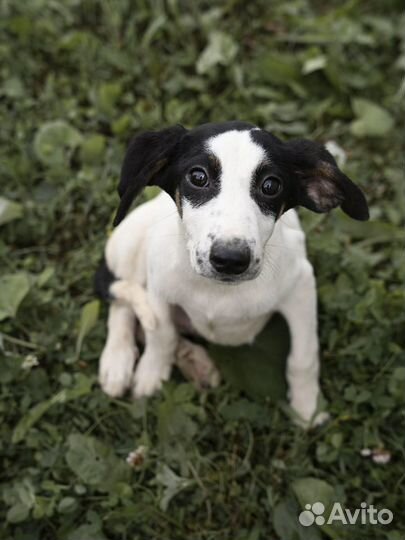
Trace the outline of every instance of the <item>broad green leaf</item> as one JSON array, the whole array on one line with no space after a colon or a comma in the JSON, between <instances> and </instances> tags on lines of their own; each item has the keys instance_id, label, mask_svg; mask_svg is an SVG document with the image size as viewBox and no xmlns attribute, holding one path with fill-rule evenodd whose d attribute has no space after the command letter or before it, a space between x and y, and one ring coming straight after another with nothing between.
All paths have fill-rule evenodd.
<instances>
[{"instance_id":1,"label":"broad green leaf","mask_svg":"<svg viewBox=\"0 0 405 540\"><path fill-rule=\"evenodd\" d=\"M327 509L334 501L335 493L334 487L323 480L317 478L307 477L305 478L301 478L293 482L292 487L293 491L297 497L300 504L303 508L307 504L312 504L316 502L320 502L324 504Z\"/></svg>"},{"instance_id":2,"label":"broad green leaf","mask_svg":"<svg viewBox=\"0 0 405 540\"><path fill-rule=\"evenodd\" d=\"M286 398L286 384L285 377L286 361L290 346L289 328L285 320L280 314L275 314L260 334L251 345L245 345L238 347L231 347L209 344L208 348L210 355L216 362L225 380L237 389L243 391L252 398L260 400L268 397L274 400Z\"/></svg>"},{"instance_id":3,"label":"broad green leaf","mask_svg":"<svg viewBox=\"0 0 405 540\"><path fill-rule=\"evenodd\" d=\"M306 528L301 526L298 519L301 510L290 495L275 506L273 514L273 526L280 539L285 540L321 540L321 533L317 527L310 527Z\"/></svg>"},{"instance_id":4,"label":"broad green leaf","mask_svg":"<svg viewBox=\"0 0 405 540\"><path fill-rule=\"evenodd\" d=\"M112 448L106 445L93 437L80 434L71 434L68 438L68 450L66 454L66 461L71 470L77 475L84 484L90 485L96 487L102 491L107 491L120 482L124 482L128 480L130 473L130 468L126 465L125 461L118 458L115 454Z\"/></svg>"},{"instance_id":5,"label":"broad green leaf","mask_svg":"<svg viewBox=\"0 0 405 540\"><path fill-rule=\"evenodd\" d=\"M129 132L131 128L133 121L133 116L127 113L122 115L113 122L111 126L112 132L116 135L123 135Z\"/></svg>"},{"instance_id":6,"label":"broad green leaf","mask_svg":"<svg viewBox=\"0 0 405 540\"><path fill-rule=\"evenodd\" d=\"M106 141L104 136L96 133L86 137L81 145L80 151L80 155L83 162L87 164L99 163L102 159L105 149Z\"/></svg>"},{"instance_id":7,"label":"broad green leaf","mask_svg":"<svg viewBox=\"0 0 405 540\"><path fill-rule=\"evenodd\" d=\"M29 508L20 502L14 505L8 510L7 515L7 521L10 523L20 523L26 520L29 514Z\"/></svg>"},{"instance_id":8,"label":"broad green leaf","mask_svg":"<svg viewBox=\"0 0 405 540\"><path fill-rule=\"evenodd\" d=\"M75 528L67 535L67 540L106 540L106 538L102 531L100 526L92 524L85 524Z\"/></svg>"},{"instance_id":9,"label":"broad green leaf","mask_svg":"<svg viewBox=\"0 0 405 540\"><path fill-rule=\"evenodd\" d=\"M245 398L241 398L231 403L226 405L220 409L220 413L226 421L241 420L239 419L247 420L253 426L263 427L264 426L271 426L271 418L268 410L265 404L260 404L256 402L253 402Z\"/></svg>"},{"instance_id":10,"label":"broad green leaf","mask_svg":"<svg viewBox=\"0 0 405 540\"><path fill-rule=\"evenodd\" d=\"M347 234L353 239L363 240L367 243L371 244L381 242L405 241L405 233L404 228L390 223L381 221L373 220L369 222L359 222L351 219L342 212L335 212L330 218L330 220L334 225L337 234Z\"/></svg>"},{"instance_id":11,"label":"broad green leaf","mask_svg":"<svg viewBox=\"0 0 405 540\"><path fill-rule=\"evenodd\" d=\"M391 394L399 398L401 398L405 393L405 367L397 367L392 373L390 378L388 382L388 387Z\"/></svg>"},{"instance_id":12,"label":"broad green leaf","mask_svg":"<svg viewBox=\"0 0 405 540\"><path fill-rule=\"evenodd\" d=\"M223 32L215 31L210 33L208 43L206 47L201 54L197 61L196 70L198 74L204 74L210 71L214 66L218 65L227 66L233 61L238 51L238 46L231 36Z\"/></svg>"},{"instance_id":13,"label":"broad green leaf","mask_svg":"<svg viewBox=\"0 0 405 540\"><path fill-rule=\"evenodd\" d=\"M12 443L18 443L23 439L30 428L54 405L60 403L65 403L69 401L72 401L87 394L91 391L92 384L92 380L85 376L80 374L77 378L76 384L73 388L64 389L53 396L49 399L34 406L21 418L14 429L12 437Z\"/></svg>"},{"instance_id":14,"label":"broad green leaf","mask_svg":"<svg viewBox=\"0 0 405 540\"><path fill-rule=\"evenodd\" d=\"M167 17L162 14L153 18L151 23L144 33L142 39L141 46L147 49L152 41L154 37L167 23Z\"/></svg>"},{"instance_id":15,"label":"broad green leaf","mask_svg":"<svg viewBox=\"0 0 405 540\"><path fill-rule=\"evenodd\" d=\"M294 55L283 53L269 53L260 58L257 68L262 75L263 79L271 84L290 84L300 78L300 68L297 60Z\"/></svg>"},{"instance_id":16,"label":"broad green leaf","mask_svg":"<svg viewBox=\"0 0 405 540\"><path fill-rule=\"evenodd\" d=\"M36 278L36 282L38 287L40 288L45 286L52 277L54 276L55 272L55 268L52 266L48 266L44 268L44 269Z\"/></svg>"},{"instance_id":17,"label":"broad green leaf","mask_svg":"<svg viewBox=\"0 0 405 540\"><path fill-rule=\"evenodd\" d=\"M0 90L0 95L6 96L13 99L18 99L23 97L25 92L25 88L20 78L12 77L4 82Z\"/></svg>"},{"instance_id":18,"label":"broad green leaf","mask_svg":"<svg viewBox=\"0 0 405 540\"><path fill-rule=\"evenodd\" d=\"M156 476L156 481L164 486L164 490L163 495L160 502L160 508L164 511L166 511L170 502L173 498L177 494L195 483L191 479L183 478L174 473L167 465L163 464L160 469Z\"/></svg>"},{"instance_id":19,"label":"broad green leaf","mask_svg":"<svg viewBox=\"0 0 405 540\"><path fill-rule=\"evenodd\" d=\"M0 225L2 225L9 222L22 217L23 213L23 209L22 205L13 201L7 199L3 197L0 197Z\"/></svg>"},{"instance_id":20,"label":"broad green leaf","mask_svg":"<svg viewBox=\"0 0 405 540\"><path fill-rule=\"evenodd\" d=\"M304 63L302 70L303 75L304 74L309 74L315 71L320 70L326 67L327 63L327 57L324 55L319 55L319 56L307 59Z\"/></svg>"},{"instance_id":21,"label":"broad green leaf","mask_svg":"<svg viewBox=\"0 0 405 540\"><path fill-rule=\"evenodd\" d=\"M386 135L392 128L394 124L393 118L388 111L377 104L371 101L361 98L354 98L352 101L352 107L357 119L352 122L351 127L351 132L358 137L378 137Z\"/></svg>"},{"instance_id":22,"label":"broad green leaf","mask_svg":"<svg viewBox=\"0 0 405 540\"><path fill-rule=\"evenodd\" d=\"M81 312L81 316L79 326L79 330L76 345L76 355L79 356L84 338L86 337L95 325L98 319L100 304L99 300L93 300L84 305Z\"/></svg>"},{"instance_id":23,"label":"broad green leaf","mask_svg":"<svg viewBox=\"0 0 405 540\"><path fill-rule=\"evenodd\" d=\"M165 445L172 445L175 443L180 442L184 445L190 442L197 433L198 429L196 424L187 413L185 407L180 403L176 403L172 395L169 395L165 400L158 405L157 412L157 431L160 444Z\"/></svg>"},{"instance_id":24,"label":"broad green leaf","mask_svg":"<svg viewBox=\"0 0 405 540\"><path fill-rule=\"evenodd\" d=\"M116 104L122 93L122 85L117 82L108 82L99 86L96 96L96 104L99 111L103 114L110 116L113 114L116 106Z\"/></svg>"},{"instance_id":25,"label":"broad green leaf","mask_svg":"<svg viewBox=\"0 0 405 540\"><path fill-rule=\"evenodd\" d=\"M72 152L82 141L82 136L79 131L64 120L56 120L42 125L37 132L34 139L34 150L37 157L44 165L51 166L62 166L66 164L70 157Z\"/></svg>"},{"instance_id":26,"label":"broad green leaf","mask_svg":"<svg viewBox=\"0 0 405 540\"><path fill-rule=\"evenodd\" d=\"M0 321L9 317L14 318L20 304L30 289L30 282L28 274L19 271L18 273L5 275L0 278Z\"/></svg>"},{"instance_id":27,"label":"broad green leaf","mask_svg":"<svg viewBox=\"0 0 405 540\"><path fill-rule=\"evenodd\" d=\"M58 507L58 512L62 514L64 514L72 512L76 509L78 504L76 499L72 497L65 497L59 502Z\"/></svg>"},{"instance_id":28,"label":"broad green leaf","mask_svg":"<svg viewBox=\"0 0 405 540\"><path fill-rule=\"evenodd\" d=\"M324 517L327 518L334 503L339 502L334 487L325 481L317 478L308 477L295 480L292 484L292 489L298 500L303 511L306 504L322 503L325 508ZM336 526L329 525L325 523L326 524L320 526L323 532L330 538L334 540L340 540L341 536L338 531Z\"/></svg>"}]
</instances>

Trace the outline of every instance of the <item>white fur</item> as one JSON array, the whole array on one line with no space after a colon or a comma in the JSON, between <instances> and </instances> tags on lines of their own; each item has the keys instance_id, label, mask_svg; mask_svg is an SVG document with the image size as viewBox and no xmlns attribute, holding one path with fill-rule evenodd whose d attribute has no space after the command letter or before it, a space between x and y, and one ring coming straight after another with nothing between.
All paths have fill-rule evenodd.
<instances>
[{"instance_id":1,"label":"white fur","mask_svg":"<svg viewBox=\"0 0 405 540\"><path fill-rule=\"evenodd\" d=\"M135 313L144 329L151 330L155 329L156 323L153 312L150 307L148 302L146 290L141 285L134 281L122 280L116 280L110 287L110 292L116 301L121 301L126 302L131 306L134 313Z\"/></svg>"},{"instance_id":2,"label":"white fur","mask_svg":"<svg viewBox=\"0 0 405 540\"><path fill-rule=\"evenodd\" d=\"M104 391L112 397L120 396L125 390L131 386L134 365L138 355L138 350L135 343L135 317L132 308L125 304L116 301L110 306L108 321L108 337L100 359L99 374L100 383Z\"/></svg>"},{"instance_id":3,"label":"white fur","mask_svg":"<svg viewBox=\"0 0 405 540\"><path fill-rule=\"evenodd\" d=\"M254 169L263 158L263 150L251 140L249 132L225 132L209 140L208 146L221 162L222 176L221 191L217 197L197 209L185 204L183 208L183 220L179 216L173 200L165 193L137 208L118 226L108 241L106 249L106 260L112 272L119 278L146 285L149 303L157 322L155 330L145 329L146 349L135 371L133 387L136 396L150 395L161 387L162 382L168 378L178 350L179 338L171 317L170 304L180 305L189 316L194 327L205 338L216 343L234 345L252 342L276 310L282 312L288 321L292 337L292 348L288 360L287 376L292 406L305 423L311 422L316 411L319 388L318 380L319 370L315 281L312 269L306 255L305 238L295 211L291 210L276 221L274 217L263 215L249 194L250 179ZM116 396L128 387L129 353L134 347L130 333L133 322L127 311L118 318L115 301L111 307L108 340L101 359L100 378L106 392ZM252 279L229 284L209 278L208 257L211 233L223 239L237 237L247 240L259 262ZM197 262L196 250L205 261L201 264Z\"/></svg>"}]
</instances>

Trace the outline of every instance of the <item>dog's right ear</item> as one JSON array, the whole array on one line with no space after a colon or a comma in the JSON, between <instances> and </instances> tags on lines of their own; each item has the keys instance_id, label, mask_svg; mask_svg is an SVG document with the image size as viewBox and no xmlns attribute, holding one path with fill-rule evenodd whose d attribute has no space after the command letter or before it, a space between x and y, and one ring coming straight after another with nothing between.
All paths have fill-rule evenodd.
<instances>
[{"instance_id":1,"label":"dog's right ear","mask_svg":"<svg viewBox=\"0 0 405 540\"><path fill-rule=\"evenodd\" d=\"M158 131L153 131L145 132L134 137L129 144L123 163L118 191L121 199L114 221L114 225L118 225L125 216L134 199L138 196L142 189L149 185L158 185L164 189L168 188L165 184L165 175L157 173L163 173L165 168L168 164L179 142L187 131L184 127L178 125Z\"/></svg>"}]
</instances>

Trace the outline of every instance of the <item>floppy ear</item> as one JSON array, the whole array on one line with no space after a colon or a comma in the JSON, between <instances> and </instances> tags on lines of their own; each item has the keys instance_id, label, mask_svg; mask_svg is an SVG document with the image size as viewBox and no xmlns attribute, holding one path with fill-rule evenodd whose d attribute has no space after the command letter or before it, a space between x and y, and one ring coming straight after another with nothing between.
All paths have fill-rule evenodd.
<instances>
[{"instance_id":1,"label":"floppy ear","mask_svg":"<svg viewBox=\"0 0 405 540\"><path fill-rule=\"evenodd\" d=\"M183 127L178 125L158 131L154 131L145 132L134 137L129 144L123 163L118 190L121 200L114 221L114 225L118 225L125 216L134 199L138 196L142 189L148 185L157 185L165 189L166 187L164 170L175 151L176 147L187 130Z\"/></svg>"},{"instance_id":2,"label":"floppy ear","mask_svg":"<svg viewBox=\"0 0 405 540\"><path fill-rule=\"evenodd\" d=\"M366 221L369 217L368 205L362 192L338 167L332 155L321 144L303 139L290 141L286 143L288 150L288 159L293 168L293 172L298 179L299 184L297 192L298 204L308 208L313 211L320 213L327 212L340 205L342 210L353 219Z\"/></svg>"}]
</instances>

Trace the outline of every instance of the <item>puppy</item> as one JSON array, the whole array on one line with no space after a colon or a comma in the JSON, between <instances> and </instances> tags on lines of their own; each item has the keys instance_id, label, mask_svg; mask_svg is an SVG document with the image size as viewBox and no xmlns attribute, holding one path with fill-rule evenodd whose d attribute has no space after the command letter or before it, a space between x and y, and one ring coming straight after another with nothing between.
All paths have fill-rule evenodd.
<instances>
[{"instance_id":1,"label":"puppy","mask_svg":"<svg viewBox=\"0 0 405 540\"><path fill-rule=\"evenodd\" d=\"M316 415L319 392L319 365L317 327L316 285L312 267L307 258L304 235L294 208L301 205L315 212L327 212L338 206L354 220L368 220L368 209L365 197L357 186L340 171L332 155L320 144L306 140L283 141L264 130L243 121L203 125L191 130L178 126L137 135L129 145L124 161L118 190L121 198L114 225L118 225L108 241L105 252L105 265L99 272L100 294L111 298L108 322L108 338L100 361L100 382L106 393L117 397L131 385L135 396L149 396L161 388L162 382L168 379L181 343L173 308L180 309L194 332L211 342L236 346L252 342L275 311L281 312L289 323L292 342L286 368L290 403L304 424L320 422L325 416ZM114 296L114 282L118 279L130 286L138 284L146 288L147 300L157 324L145 327L145 349L133 373L137 350L134 331L135 312L124 296ZM132 203L144 187L155 184L165 191L154 199L136 208L124 219Z\"/></svg>"}]
</instances>

